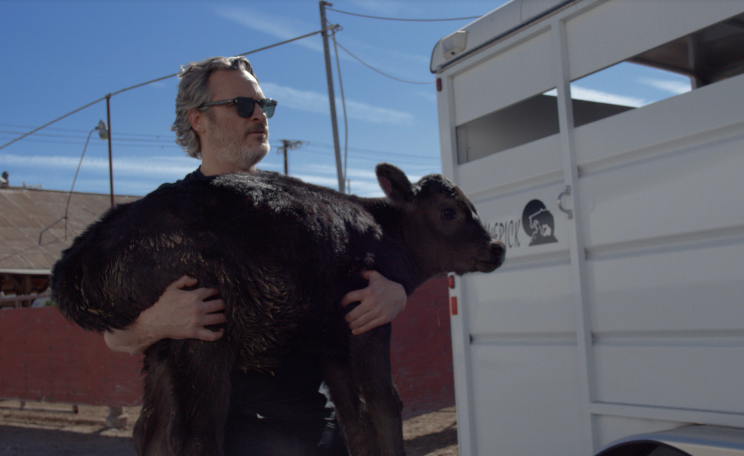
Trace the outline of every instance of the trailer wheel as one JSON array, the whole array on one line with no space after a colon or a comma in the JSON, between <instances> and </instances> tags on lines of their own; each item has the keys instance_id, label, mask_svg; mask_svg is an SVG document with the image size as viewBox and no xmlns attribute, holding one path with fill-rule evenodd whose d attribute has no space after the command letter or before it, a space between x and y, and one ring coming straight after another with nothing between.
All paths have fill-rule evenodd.
<instances>
[{"instance_id":1,"label":"trailer wheel","mask_svg":"<svg viewBox=\"0 0 744 456\"><path fill-rule=\"evenodd\" d=\"M687 453L664 443L656 441L634 441L632 442L625 442L605 449L595 456L692 456Z\"/></svg>"}]
</instances>

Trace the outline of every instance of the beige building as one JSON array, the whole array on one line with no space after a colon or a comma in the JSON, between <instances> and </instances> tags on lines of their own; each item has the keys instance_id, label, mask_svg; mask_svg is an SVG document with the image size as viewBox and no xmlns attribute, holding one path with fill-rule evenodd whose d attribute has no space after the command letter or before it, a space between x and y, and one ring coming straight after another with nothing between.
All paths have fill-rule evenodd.
<instances>
[{"instance_id":1,"label":"beige building","mask_svg":"<svg viewBox=\"0 0 744 456\"><path fill-rule=\"evenodd\" d=\"M48 291L51 269L62 253L85 228L96 220L110 208L110 195L89 193L70 192L8 186L5 182L0 190L0 274L1 282L0 307L30 306L37 297L33 294L45 296ZM115 196L115 203L119 204L138 200L137 196Z\"/></svg>"}]
</instances>

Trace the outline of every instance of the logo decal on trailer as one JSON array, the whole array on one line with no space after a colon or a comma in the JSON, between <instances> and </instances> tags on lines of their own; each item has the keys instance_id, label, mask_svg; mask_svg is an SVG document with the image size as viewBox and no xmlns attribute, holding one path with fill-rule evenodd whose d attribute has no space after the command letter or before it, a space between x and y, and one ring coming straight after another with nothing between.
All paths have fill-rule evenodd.
<instances>
[{"instance_id":1,"label":"logo decal on trailer","mask_svg":"<svg viewBox=\"0 0 744 456\"><path fill-rule=\"evenodd\" d=\"M525 206L522 216L522 226L524 230L531 239L530 246L559 242L554 235L554 219L550 211L548 211L544 203L539 200L532 200Z\"/></svg>"}]
</instances>

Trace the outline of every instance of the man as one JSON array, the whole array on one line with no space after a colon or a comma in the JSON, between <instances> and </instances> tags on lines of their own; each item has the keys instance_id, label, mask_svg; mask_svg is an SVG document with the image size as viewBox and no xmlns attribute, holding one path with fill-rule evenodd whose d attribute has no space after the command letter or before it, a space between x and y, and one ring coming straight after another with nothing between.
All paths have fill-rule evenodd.
<instances>
[{"instance_id":1,"label":"man","mask_svg":"<svg viewBox=\"0 0 744 456\"><path fill-rule=\"evenodd\" d=\"M266 100L248 60L243 57L216 57L188 65L182 69L176 104L176 141L189 155L202 160L201 167L184 179L209 179L222 174L237 172L254 172L257 164L269 151L267 118L273 114L275 103ZM273 375L235 372L232 376L231 406L225 431L225 451L227 455L248 453L253 454L337 455L346 454L345 443L336 423L332 402L323 394L319 369L316 363L299 353L291 353ZM224 302L216 297L217 290L204 288L186 291L182 288L197 286L196 279L185 276L168 286L156 304L141 313L131 325L123 330L107 332L104 340L113 351L141 353L154 343L165 338L182 339L191 338L214 341L223 336L223 330L213 331L204 327L225 323ZM353 334L360 334L391 321L405 307L406 295L402 286L386 279L373 270L362 273L369 282L369 287L348 293L339 305L346 306L359 300L359 305L346 315L346 319Z\"/></svg>"}]
</instances>

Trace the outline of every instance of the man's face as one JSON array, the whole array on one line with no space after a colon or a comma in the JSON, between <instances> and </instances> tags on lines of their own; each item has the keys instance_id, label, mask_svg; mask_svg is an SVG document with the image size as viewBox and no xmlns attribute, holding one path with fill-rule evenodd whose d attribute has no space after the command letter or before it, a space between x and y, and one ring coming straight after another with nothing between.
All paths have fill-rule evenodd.
<instances>
[{"instance_id":1,"label":"man's face","mask_svg":"<svg viewBox=\"0 0 744 456\"><path fill-rule=\"evenodd\" d=\"M223 160L245 171L252 171L256 164L269 152L270 148L268 141L269 131L266 116L257 104L253 113L248 119L239 116L234 104L211 106L207 113L207 121L209 141L214 153L219 154ZM233 99L237 97L248 97L256 100L265 98L255 78L246 71L216 71L210 76L209 83L212 94L210 101Z\"/></svg>"}]
</instances>

